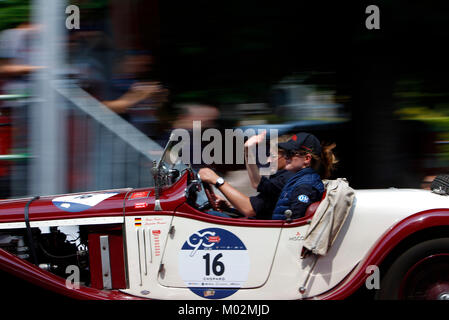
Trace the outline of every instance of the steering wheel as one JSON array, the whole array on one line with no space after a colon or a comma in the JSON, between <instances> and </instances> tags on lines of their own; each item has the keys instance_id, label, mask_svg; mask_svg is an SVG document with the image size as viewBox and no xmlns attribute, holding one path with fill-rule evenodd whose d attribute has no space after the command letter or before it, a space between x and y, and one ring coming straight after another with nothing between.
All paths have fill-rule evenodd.
<instances>
[{"instance_id":1,"label":"steering wheel","mask_svg":"<svg viewBox=\"0 0 449 320\"><path fill-rule=\"evenodd\" d=\"M214 191L212 187L209 183L202 181L202 183L207 199L213 210L221 212L222 211L218 205L217 202L217 198Z\"/></svg>"},{"instance_id":2,"label":"steering wheel","mask_svg":"<svg viewBox=\"0 0 449 320\"><path fill-rule=\"evenodd\" d=\"M217 198L214 191L212 187L209 183L202 181L200 175L197 173L196 175L198 180L200 181L204 189L204 191L208 200L208 203L213 210L221 212L222 211L219 206L217 202ZM202 205L203 207L206 203Z\"/></svg>"},{"instance_id":3,"label":"steering wheel","mask_svg":"<svg viewBox=\"0 0 449 320\"><path fill-rule=\"evenodd\" d=\"M217 199L216 195L211 185L201 180L201 179L198 173L197 175L198 179L201 183L204 189L204 191L208 200L208 201L204 203L204 204L200 206L204 208L198 210L203 211L207 206L207 208L211 207L212 209L216 211L221 212L225 211L227 215L228 215L232 218L245 218L247 217L235 209L233 210L226 205L221 206ZM221 202L222 205L225 202Z\"/></svg>"}]
</instances>

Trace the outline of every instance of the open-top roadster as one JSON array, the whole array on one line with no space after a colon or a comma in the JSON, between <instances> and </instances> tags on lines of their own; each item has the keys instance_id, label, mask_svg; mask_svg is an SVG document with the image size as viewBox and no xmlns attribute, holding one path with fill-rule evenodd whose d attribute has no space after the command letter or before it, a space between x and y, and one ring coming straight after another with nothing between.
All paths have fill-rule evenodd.
<instances>
[{"instance_id":1,"label":"open-top roadster","mask_svg":"<svg viewBox=\"0 0 449 320\"><path fill-rule=\"evenodd\" d=\"M168 148L153 169L155 187L136 189L127 188L83 193L26 198L0 201L0 269L50 290L75 298L90 299L344 299L366 285L376 291L376 297L388 299L449 299L449 200L448 196L425 190L400 189L370 190L356 190L354 203L335 241L326 255L318 258L312 255L301 256L304 237L318 203L312 204L304 217L297 220L259 220L240 217L224 218L210 215L204 212L213 205L213 192L201 182L190 167L170 164L166 156ZM376 275L381 281L376 284Z\"/></svg>"}]
</instances>

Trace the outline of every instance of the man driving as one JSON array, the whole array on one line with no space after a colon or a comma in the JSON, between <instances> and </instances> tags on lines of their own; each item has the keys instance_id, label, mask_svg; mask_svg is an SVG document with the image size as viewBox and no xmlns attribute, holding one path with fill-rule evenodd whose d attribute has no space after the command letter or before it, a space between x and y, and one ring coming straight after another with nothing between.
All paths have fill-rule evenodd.
<instances>
[{"instance_id":1,"label":"man driving","mask_svg":"<svg viewBox=\"0 0 449 320\"><path fill-rule=\"evenodd\" d=\"M219 176L212 170L208 168L202 168L199 172L202 181L212 184L223 193L232 206L242 214L248 217L260 219L270 219L279 196L285 184L295 174L284 169L286 165L283 150L276 151L271 149L269 162L277 160L277 171L272 175L268 177L264 176L260 176L258 167L254 162L248 161L248 157L251 157L249 150L256 145L265 139L265 132L251 137L245 144L245 160L247 169L251 184L259 192L257 195L249 197L238 190ZM209 211L206 213L224 217L230 217L225 212ZM284 142L288 140L291 135L285 135L278 138L278 142ZM222 204L225 200L220 198L218 201Z\"/></svg>"}]
</instances>

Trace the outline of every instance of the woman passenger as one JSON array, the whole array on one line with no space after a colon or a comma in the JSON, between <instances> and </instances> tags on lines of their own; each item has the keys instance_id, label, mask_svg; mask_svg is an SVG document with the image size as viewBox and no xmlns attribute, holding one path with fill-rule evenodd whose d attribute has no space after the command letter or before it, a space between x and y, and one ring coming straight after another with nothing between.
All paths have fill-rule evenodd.
<instances>
[{"instance_id":1,"label":"woman passenger","mask_svg":"<svg viewBox=\"0 0 449 320\"><path fill-rule=\"evenodd\" d=\"M283 188L275 207L272 218L277 220L286 219L285 211L289 209L292 213L291 219L296 219L304 216L307 208L311 203L321 200L324 192L324 186L321 180L329 178L337 161L332 151L336 144L321 146L320 142L313 134L301 132L295 135L287 142L279 144L279 149L284 150L286 161L286 165L285 169L296 173Z\"/></svg>"}]
</instances>

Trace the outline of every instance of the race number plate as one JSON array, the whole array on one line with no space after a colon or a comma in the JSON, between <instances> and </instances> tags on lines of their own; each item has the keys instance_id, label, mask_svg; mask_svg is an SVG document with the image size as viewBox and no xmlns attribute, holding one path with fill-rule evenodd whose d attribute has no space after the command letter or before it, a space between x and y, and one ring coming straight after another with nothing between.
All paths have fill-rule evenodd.
<instances>
[{"instance_id":1,"label":"race number plate","mask_svg":"<svg viewBox=\"0 0 449 320\"><path fill-rule=\"evenodd\" d=\"M191 291L200 296L211 299L217 299L226 297L234 293L244 284L248 277L249 269L249 256L245 245L236 235L224 229L218 228L207 228L193 233L182 246L179 256L179 268L181 277Z\"/></svg>"}]
</instances>

